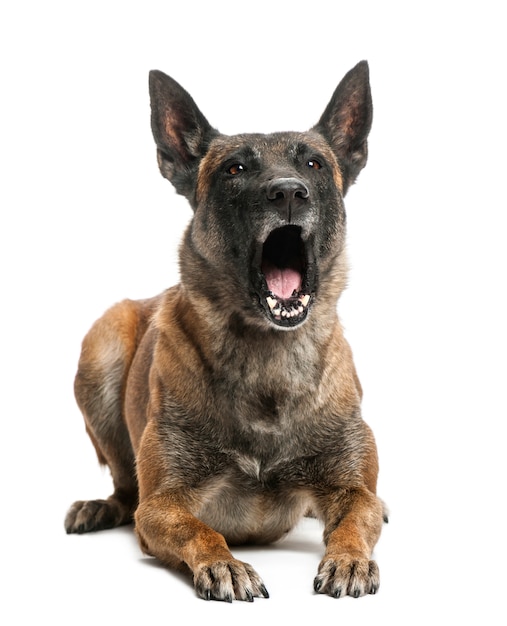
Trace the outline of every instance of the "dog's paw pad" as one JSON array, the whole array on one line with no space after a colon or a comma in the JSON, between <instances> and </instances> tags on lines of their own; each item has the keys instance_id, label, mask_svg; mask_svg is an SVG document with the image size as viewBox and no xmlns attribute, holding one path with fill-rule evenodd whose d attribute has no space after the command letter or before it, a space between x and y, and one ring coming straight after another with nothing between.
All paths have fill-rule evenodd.
<instances>
[{"instance_id":1,"label":"dog's paw pad","mask_svg":"<svg viewBox=\"0 0 507 626\"><path fill-rule=\"evenodd\" d=\"M335 558L328 558L323 560L320 565L318 574L314 580L314 591L338 598L348 595L355 598L369 594L375 594L379 587L379 574L378 567L375 561L364 559L357 559L345 555Z\"/></svg>"}]
</instances>

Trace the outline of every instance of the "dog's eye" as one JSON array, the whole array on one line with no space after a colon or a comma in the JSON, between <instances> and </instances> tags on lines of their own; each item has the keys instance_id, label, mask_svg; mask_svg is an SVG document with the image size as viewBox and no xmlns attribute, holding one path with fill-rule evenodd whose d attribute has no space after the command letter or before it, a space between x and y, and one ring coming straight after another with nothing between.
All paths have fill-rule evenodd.
<instances>
[{"instance_id":1,"label":"dog's eye","mask_svg":"<svg viewBox=\"0 0 507 626\"><path fill-rule=\"evenodd\" d=\"M307 162L307 166L313 169L317 170L321 169L322 166L320 162L315 159L311 159Z\"/></svg>"},{"instance_id":2,"label":"dog's eye","mask_svg":"<svg viewBox=\"0 0 507 626\"><path fill-rule=\"evenodd\" d=\"M240 163L236 163L227 168L227 173L233 176L236 176L240 174L245 171L245 167Z\"/></svg>"}]
</instances>

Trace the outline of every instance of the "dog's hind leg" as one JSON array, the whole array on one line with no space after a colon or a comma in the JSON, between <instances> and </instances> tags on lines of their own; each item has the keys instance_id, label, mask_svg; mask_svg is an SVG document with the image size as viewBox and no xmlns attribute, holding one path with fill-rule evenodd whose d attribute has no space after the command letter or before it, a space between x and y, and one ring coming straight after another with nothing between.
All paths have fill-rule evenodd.
<instances>
[{"instance_id":1,"label":"dog's hind leg","mask_svg":"<svg viewBox=\"0 0 507 626\"><path fill-rule=\"evenodd\" d=\"M65 519L66 533L81 533L115 527L131 522L138 498L134 453L123 412L125 389L128 372L139 341L147 325L147 320L153 309L152 302L124 301L109 309L94 325L84 339L75 384L76 399L85 419L86 429L95 448L100 463L108 465L114 484L114 493L105 500L76 501L71 507Z\"/></svg>"}]
</instances>

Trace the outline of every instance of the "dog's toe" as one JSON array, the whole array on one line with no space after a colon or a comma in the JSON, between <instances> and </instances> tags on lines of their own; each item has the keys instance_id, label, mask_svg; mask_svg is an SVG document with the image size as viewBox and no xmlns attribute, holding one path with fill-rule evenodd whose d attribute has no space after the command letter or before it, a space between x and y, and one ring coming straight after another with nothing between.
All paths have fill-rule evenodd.
<instances>
[{"instance_id":1,"label":"dog's toe","mask_svg":"<svg viewBox=\"0 0 507 626\"><path fill-rule=\"evenodd\" d=\"M233 599L253 602L255 597L269 598L267 590L259 576L250 565L234 559L230 561L220 561L201 568L194 576L194 585L198 595L207 600L211 599L232 602Z\"/></svg>"},{"instance_id":2,"label":"dog's toe","mask_svg":"<svg viewBox=\"0 0 507 626\"><path fill-rule=\"evenodd\" d=\"M374 594L378 591L379 585L379 576L378 567L375 561L364 559L353 559L345 555L343 555L335 559L326 559L321 563L318 574L314 581L314 590L318 593L326 594L336 598L348 595L355 598L369 594Z\"/></svg>"}]
</instances>

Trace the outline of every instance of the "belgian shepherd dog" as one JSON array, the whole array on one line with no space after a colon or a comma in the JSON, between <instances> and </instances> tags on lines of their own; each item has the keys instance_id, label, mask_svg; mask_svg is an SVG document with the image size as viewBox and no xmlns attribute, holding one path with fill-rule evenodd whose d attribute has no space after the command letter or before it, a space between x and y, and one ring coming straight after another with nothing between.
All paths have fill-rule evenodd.
<instances>
[{"instance_id":1,"label":"belgian shepherd dog","mask_svg":"<svg viewBox=\"0 0 507 626\"><path fill-rule=\"evenodd\" d=\"M66 532L79 534L134 522L141 549L170 567L188 570L200 598L230 601L269 596L264 583L252 566L233 558L229 545L271 543L286 535L305 514L322 520L325 551L314 581L314 591L336 597L375 594L379 586L378 566L371 556L386 516L383 504L376 494L378 463L374 436L361 417L361 387L337 313L337 303L347 277L345 194L367 161L367 139L373 118L368 65L363 60L344 76L317 124L306 132L224 135L211 126L190 95L176 81L159 71L150 71L151 119L160 171L188 201L194 211L180 247L180 284L149 300L120 302L103 314L84 339L75 384L75 394L100 462L110 467L115 492L106 500L78 501L70 508L65 521Z\"/></svg>"}]
</instances>

